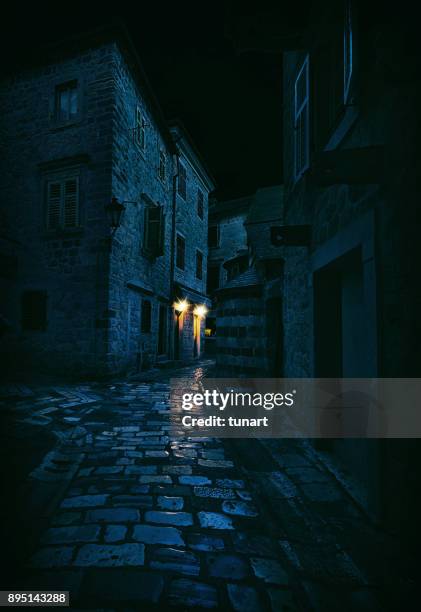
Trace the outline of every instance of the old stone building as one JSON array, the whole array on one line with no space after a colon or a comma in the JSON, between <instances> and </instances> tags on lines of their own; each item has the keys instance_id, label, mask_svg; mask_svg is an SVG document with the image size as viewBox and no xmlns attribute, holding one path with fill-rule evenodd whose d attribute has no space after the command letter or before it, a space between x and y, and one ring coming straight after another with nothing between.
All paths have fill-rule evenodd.
<instances>
[{"instance_id":1,"label":"old stone building","mask_svg":"<svg viewBox=\"0 0 421 612\"><path fill-rule=\"evenodd\" d=\"M216 360L219 370L225 374L257 376L280 376L282 365L282 313L281 282L282 260L278 248L272 245L270 237L271 225L275 220L282 222L283 196L282 186L259 188L253 197L242 200L242 217L237 208L235 217L226 217L226 202L221 208L218 232L222 238L218 252L225 255L223 266L226 276L226 282L213 292L214 297ZM226 246L222 240L224 235L232 237L232 243L226 237Z\"/></svg>"},{"instance_id":2,"label":"old stone building","mask_svg":"<svg viewBox=\"0 0 421 612\"><path fill-rule=\"evenodd\" d=\"M197 302L204 302L207 253L207 198L213 184L197 154L192 154L181 127L171 133L129 39L123 29L114 25L62 43L37 54L15 76L5 79L1 86L0 138L7 155L2 157L0 182L3 228L1 252L9 272L1 277L2 352L8 366L87 375L106 374L149 366L160 359L193 357L193 330L186 327L182 335L187 348L174 355L174 302L178 295L174 282L197 291ZM177 235L186 234L186 214L190 237L184 266L178 266ZM183 175L184 168L185 210L181 211Z\"/></svg>"},{"instance_id":3,"label":"old stone building","mask_svg":"<svg viewBox=\"0 0 421 612\"><path fill-rule=\"evenodd\" d=\"M174 358L190 359L199 357L204 350L205 326L205 316L210 305L206 290L208 249L207 245L208 227L208 195L215 187L213 180L185 128L180 122L170 124L171 133L177 146L178 153L176 173L177 177L177 187L174 195L175 201L175 220L174 289L176 300L174 308Z\"/></svg>"},{"instance_id":4,"label":"old stone building","mask_svg":"<svg viewBox=\"0 0 421 612\"><path fill-rule=\"evenodd\" d=\"M284 376L289 377L394 377L419 375L420 324L418 315L420 300L419 283L415 281L420 252L417 231L419 227L419 190L416 186L419 133L417 106L420 98L416 55L407 56L403 32L393 32L389 26L370 23L364 11L357 12L355 2L329 2L324 9L312 15L307 29L302 31L284 55L284 149L285 225L280 229L279 242L284 260L283 320L284 328ZM318 445L330 457L340 461L357 486L359 500L370 514L403 532L401 508L406 508L406 520L415 506L410 500L417 454L415 443L378 440L328 440Z\"/></svg>"}]
</instances>

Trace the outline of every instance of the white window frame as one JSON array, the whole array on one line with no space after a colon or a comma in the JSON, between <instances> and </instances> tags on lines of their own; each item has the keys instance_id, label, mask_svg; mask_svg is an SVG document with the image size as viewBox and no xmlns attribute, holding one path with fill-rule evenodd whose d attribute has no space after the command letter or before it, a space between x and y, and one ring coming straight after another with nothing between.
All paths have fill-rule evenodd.
<instances>
[{"instance_id":1,"label":"white window frame","mask_svg":"<svg viewBox=\"0 0 421 612\"><path fill-rule=\"evenodd\" d=\"M58 178L52 178L46 181L46 216L45 218L47 230L62 230L78 228L80 226L79 222L80 194L80 184L78 175L71 174ZM75 193L74 218L75 220L73 224L66 224L66 183L70 181L75 181L76 187ZM58 209L58 222L55 226L51 224L51 208L53 205L50 193L51 185L60 185L60 193L58 201L55 204Z\"/></svg>"},{"instance_id":2,"label":"white window frame","mask_svg":"<svg viewBox=\"0 0 421 612\"><path fill-rule=\"evenodd\" d=\"M309 139L310 127L309 123L310 119L309 106L309 55L307 54L297 74L294 85L294 175L296 182L309 167L310 140ZM305 80L305 94L300 104L298 104L298 96L297 87L304 72ZM302 159L301 150L302 143L304 146L304 161L298 168L298 159ZM304 130L304 138L302 138L302 130Z\"/></svg>"},{"instance_id":3,"label":"white window frame","mask_svg":"<svg viewBox=\"0 0 421 612\"><path fill-rule=\"evenodd\" d=\"M352 12L351 0L345 0L344 25L343 50L344 56L344 61L343 65L344 71L344 105L349 101L350 88L353 71L353 35Z\"/></svg>"},{"instance_id":4,"label":"white window frame","mask_svg":"<svg viewBox=\"0 0 421 612\"><path fill-rule=\"evenodd\" d=\"M146 137L145 124L145 120L143 112L141 107L138 104L136 108L135 121L134 136L134 140L139 147L142 151L145 149Z\"/></svg>"},{"instance_id":5,"label":"white window frame","mask_svg":"<svg viewBox=\"0 0 421 612\"><path fill-rule=\"evenodd\" d=\"M161 146L159 149L158 171L158 176L161 181L164 182L166 181L166 174L167 156L163 148Z\"/></svg>"}]
</instances>

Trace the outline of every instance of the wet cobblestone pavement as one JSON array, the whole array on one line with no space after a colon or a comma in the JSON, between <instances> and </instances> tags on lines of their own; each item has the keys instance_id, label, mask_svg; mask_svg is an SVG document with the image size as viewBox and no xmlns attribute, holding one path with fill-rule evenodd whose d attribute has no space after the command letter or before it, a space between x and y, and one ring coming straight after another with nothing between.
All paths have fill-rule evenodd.
<instances>
[{"instance_id":1,"label":"wet cobblestone pavement","mask_svg":"<svg viewBox=\"0 0 421 612\"><path fill-rule=\"evenodd\" d=\"M384 535L377 533L323 465L309 445L299 442L240 440L235 441L204 438L172 438L169 417L169 376L201 378L213 364L206 362L199 367L161 373L151 379L45 388L36 391L23 387L3 389L2 409L13 413L17 426L47 428L56 442L30 472L31 491L47 491L48 503L42 507L29 551L22 552L20 579L13 585L28 589L55 589L70 590L72 608L117 610L174 609L212 609L248 611L357 610L382 610L379 587L393 564L393 541L384 548ZM357 539L369 542L372 560L365 550L363 562L358 557Z\"/></svg>"}]
</instances>

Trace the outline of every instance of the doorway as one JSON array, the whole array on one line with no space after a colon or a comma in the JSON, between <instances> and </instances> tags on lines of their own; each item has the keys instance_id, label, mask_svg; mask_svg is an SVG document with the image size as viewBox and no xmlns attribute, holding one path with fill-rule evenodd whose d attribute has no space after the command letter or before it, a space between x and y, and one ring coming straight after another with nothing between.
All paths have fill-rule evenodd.
<instances>
[{"instance_id":1,"label":"doorway","mask_svg":"<svg viewBox=\"0 0 421 612\"><path fill-rule=\"evenodd\" d=\"M200 356L200 340L201 324L201 320L200 316L194 314L193 317L194 317L193 326L193 333L194 339L193 354L195 358L196 358Z\"/></svg>"}]
</instances>

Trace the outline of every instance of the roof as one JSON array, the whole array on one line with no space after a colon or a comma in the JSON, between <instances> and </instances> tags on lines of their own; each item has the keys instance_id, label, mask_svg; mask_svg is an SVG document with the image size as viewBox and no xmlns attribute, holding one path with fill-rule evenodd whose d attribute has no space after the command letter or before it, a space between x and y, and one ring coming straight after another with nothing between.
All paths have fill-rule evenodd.
<instances>
[{"instance_id":1,"label":"roof","mask_svg":"<svg viewBox=\"0 0 421 612\"><path fill-rule=\"evenodd\" d=\"M169 121L168 124L170 130L173 136L175 143L193 166L210 191L214 190L216 186L216 183L205 160L197 148L192 138L182 121L178 118Z\"/></svg>"},{"instance_id":2,"label":"roof","mask_svg":"<svg viewBox=\"0 0 421 612\"><path fill-rule=\"evenodd\" d=\"M223 218L231 215L237 213L244 212L248 212L251 206L253 201L254 195L244 197L222 201L218 201L210 206L209 210L209 214L210 218Z\"/></svg>"},{"instance_id":3,"label":"roof","mask_svg":"<svg viewBox=\"0 0 421 612\"><path fill-rule=\"evenodd\" d=\"M221 291L233 289L246 288L254 287L262 285L263 281L260 275L255 267L250 267L244 272L240 274L227 283L217 291Z\"/></svg>"}]
</instances>

